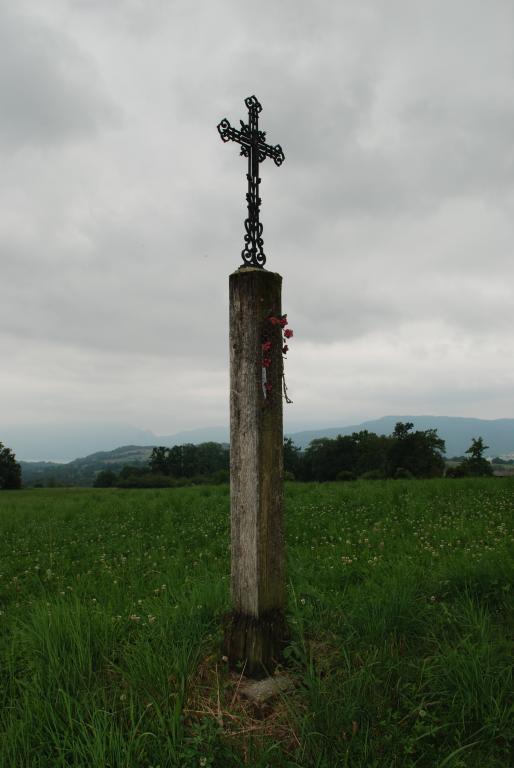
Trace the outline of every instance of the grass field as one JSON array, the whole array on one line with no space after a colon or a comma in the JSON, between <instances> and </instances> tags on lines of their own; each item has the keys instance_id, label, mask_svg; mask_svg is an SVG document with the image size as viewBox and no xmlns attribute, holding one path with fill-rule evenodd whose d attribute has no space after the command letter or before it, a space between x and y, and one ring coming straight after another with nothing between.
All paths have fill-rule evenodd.
<instances>
[{"instance_id":1,"label":"grass field","mask_svg":"<svg viewBox=\"0 0 514 768\"><path fill-rule=\"evenodd\" d=\"M0 493L0 767L10 768L215 766L408 768L415 766L502 768L512 765L514 733L512 650L514 631L514 479L488 480L397 481L287 486L285 496L288 557L288 614L292 635L286 662L296 687L263 710L252 707L238 696L239 677L229 674L218 653L222 615L229 606L229 500L226 486L163 490L43 490Z\"/></svg>"}]
</instances>

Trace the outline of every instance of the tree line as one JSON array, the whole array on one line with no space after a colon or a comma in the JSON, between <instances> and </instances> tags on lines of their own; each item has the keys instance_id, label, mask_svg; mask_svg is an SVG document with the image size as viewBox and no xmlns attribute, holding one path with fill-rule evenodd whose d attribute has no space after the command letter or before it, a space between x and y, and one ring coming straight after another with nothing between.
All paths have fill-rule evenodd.
<instances>
[{"instance_id":1,"label":"tree line","mask_svg":"<svg viewBox=\"0 0 514 768\"><path fill-rule=\"evenodd\" d=\"M359 477L370 479L391 478L408 478L413 477L426 478L443 476L445 467L444 452L446 443L438 435L435 429L414 431L412 422L398 422L391 436L379 435L365 430L348 435L340 435L334 439L322 438L313 440L305 451L300 451L290 439L286 439L284 445L284 469L298 479L308 481L350 480Z\"/></svg>"},{"instance_id":2,"label":"tree line","mask_svg":"<svg viewBox=\"0 0 514 768\"><path fill-rule=\"evenodd\" d=\"M284 440L284 478L290 480L313 481L320 482L338 480L402 478L430 478L442 476L446 473L450 477L492 475L491 465L482 455L487 448L481 438L474 439L465 457L458 466L447 469L444 457L445 441L432 429L415 431L411 422L398 422L391 436L379 435L366 431L356 432L352 435L314 439L303 452L289 437ZM182 485L186 483L225 482L229 479L229 446L215 443L206 443L198 445L187 444L170 448L156 446L153 450L146 468L125 467L116 477L113 472L103 471L97 478L97 485L116 485L121 487Z\"/></svg>"},{"instance_id":3,"label":"tree line","mask_svg":"<svg viewBox=\"0 0 514 768\"><path fill-rule=\"evenodd\" d=\"M300 451L289 438L284 441L284 469L292 477L306 481L352 480L359 477L365 479L408 478L433 478L445 475L449 477L488 476L493 474L491 463L482 456L487 447L481 437L473 438L470 446L458 465L447 467L444 456L445 442L434 429L414 431L412 422L398 422L392 434L388 436L376 434L365 430L333 439L321 438L312 441L304 452Z\"/></svg>"},{"instance_id":4,"label":"tree line","mask_svg":"<svg viewBox=\"0 0 514 768\"><path fill-rule=\"evenodd\" d=\"M230 461L229 446L214 442L208 442L197 445L191 444L178 445L170 448L161 446L153 448L147 465L142 467L126 466L117 474L110 470L105 470L99 473L94 484L98 487L116 486L121 487L170 487L187 484L218 483L228 482Z\"/></svg>"},{"instance_id":5,"label":"tree line","mask_svg":"<svg viewBox=\"0 0 514 768\"><path fill-rule=\"evenodd\" d=\"M430 478L445 475L449 477L485 476L493 474L492 465L483 455L487 447L481 437L473 438L465 456L447 466L444 456L445 443L435 429L415 431L411 422L398 422L392 434L388 436L362 431L333 439L321 438L313 440L305 450L301 450L290 437L284 440L284 479L320 482L338 480L396 478ZM147 465L126 465L118 472L108 469L98 471L94 484L98 487L172 487L177 485L228 482L230 461L229 445L208 442L199 445L187 444L167 448L162 446L153 448ZM12 451L0 442L0 489L20 489L22 481L21 468ZM493 463L503 461L493 459Z\"/></svg>"}]
</instances>

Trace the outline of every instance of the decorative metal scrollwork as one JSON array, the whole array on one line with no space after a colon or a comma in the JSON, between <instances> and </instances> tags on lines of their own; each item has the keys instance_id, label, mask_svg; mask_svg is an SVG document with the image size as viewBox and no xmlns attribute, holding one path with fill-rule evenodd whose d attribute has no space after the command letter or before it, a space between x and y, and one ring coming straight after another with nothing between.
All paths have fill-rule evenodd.
<instances>
[{"instance_id":1,"label":"decorative metal scrollwork","mask_svg":"<svg viewBox=\"0 0 514 768\"><path fill-rule=\"evenodd\" d=\"M258 126L258 116L263 108L255 96L245 98L245 103L248 109L248 123L240 122L241 130L234 129L226 118L219 123L217 128L223 142L234 141L241 146L240 155L248 158L248 171L247 175L248 189L246 196L248 211L248 217L245 221L244 247L241 254L245 266L263 267L266 262L266 257L263 250L262 225L259 221L261 201L259 194L259 163L264 161L268 157L272 159L278 167L286 159L280 145L273 146L266 144L266 133L260 130Z\"/></svg>"}]
</instances>

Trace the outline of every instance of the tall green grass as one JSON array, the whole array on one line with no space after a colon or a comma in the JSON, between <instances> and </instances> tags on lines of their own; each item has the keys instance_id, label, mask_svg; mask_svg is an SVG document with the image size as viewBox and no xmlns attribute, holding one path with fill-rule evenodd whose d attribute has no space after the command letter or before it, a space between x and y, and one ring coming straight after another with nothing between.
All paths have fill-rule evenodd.
<instances>
[{"instance_id":1,"label":"tall green grass","mask_svg":"<svg viewBox=\"0 0 514 768\"><path fill-rule=\"evenodd\" d=\"M51 768L62 766L148 767L189 766L357 767L430 766L497 768L511 765L514 724L512 659L514 568L514 480L398 481L316 485L290 484L285 490L291 642L286 651L288 671L296 687L263 710L254 710L238 697L239 680L228 673L219 653L221 618L229 605L229 500L226 486L152 490L42 490L0 494L0 766Z\"/></svg>"}]
</instances>

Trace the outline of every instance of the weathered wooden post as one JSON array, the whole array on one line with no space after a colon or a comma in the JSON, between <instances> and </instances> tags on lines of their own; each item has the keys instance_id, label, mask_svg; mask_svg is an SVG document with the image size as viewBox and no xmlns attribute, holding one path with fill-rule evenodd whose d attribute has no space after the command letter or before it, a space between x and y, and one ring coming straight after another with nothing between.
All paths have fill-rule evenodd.
<instances>
[{"instance_id":1,"label":"weathered wooden post","mask_svg":"<svg viewBox=\"0 0 514 768\"><path fill-rule=\"evenodd\" d=\"M245 245L242 252L243 264L229 279L230 307L231 545L231 581L232 611L227 618L224 641L224 651L232 667L244 666L246 676L259 678L271 673L279 660L286 637L282 499L283 461L282 381L283 375L281 309L281 276L263 269L266 259L263 251L262 226L259 220L259 162L270 156L278 166L284 161L283 149L265 144L265 134L258 129L259 101L253 96L245 100L249 113L248 125L241 123L241 131L234 129L226 119L217 126L223 141L233 140L241 144L241 154L248 158L248 217L245 222Z\"/></svg>"}]
</instances>

